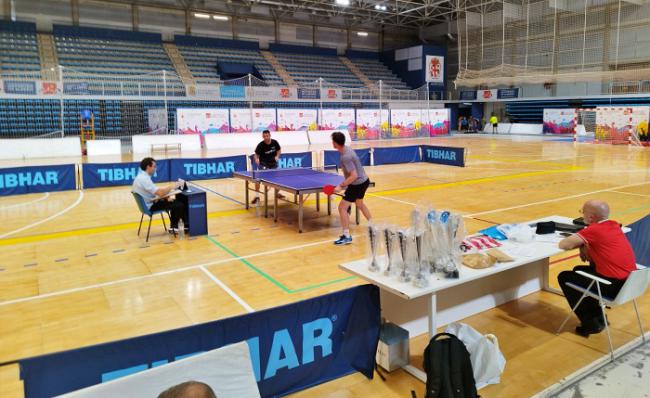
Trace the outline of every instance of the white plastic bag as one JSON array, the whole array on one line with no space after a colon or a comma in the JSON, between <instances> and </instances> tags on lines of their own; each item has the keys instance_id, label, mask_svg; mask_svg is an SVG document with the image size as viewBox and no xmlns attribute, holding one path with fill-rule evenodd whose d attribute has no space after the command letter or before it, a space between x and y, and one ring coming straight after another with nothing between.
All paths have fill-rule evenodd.
<instances>
[{"instance_id":1,"label":"white plastic bag","mask_svg":"<svg viewBox=\"0 0 650 398\"><path fill-rule=\"evenodd\" d=\"M457 336L465 345L470 355L476 386L477 390L489 384L498 384L500 381L500 376L505 368L506 360L500 350L496 336L489 334L484 336L470 326L462 323L452 323L445 328L445 332Z\"/></svg>"},{"instance_id":2,"label":"white plastic bag","mask_svg":"<svg viewBox=\"0 0 650 398\"><path fill-rule=\"evenodd\" d=\"M535 238L535 229L526 224L503 224L498 226L497 225L497 230L507 237L510 240L515 242L524 243L532 242Z\"/></svg>"}]
</instances>

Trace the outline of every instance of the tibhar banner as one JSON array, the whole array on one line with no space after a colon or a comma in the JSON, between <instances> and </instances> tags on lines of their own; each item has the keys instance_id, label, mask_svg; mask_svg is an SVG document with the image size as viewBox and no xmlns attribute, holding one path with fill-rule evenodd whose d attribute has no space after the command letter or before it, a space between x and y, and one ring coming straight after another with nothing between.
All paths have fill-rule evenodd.
<instances>
[{"instance_id":1,"label":"tibhar banner","mask_svg":"<svg viewBox=\"0 0 650 398\"><path fill-rule=\"evenodd\" d=\"M296 131L317 130L317 109L277 109L278 119L277 131Z\"/></svg>"},{"instance_id":2,"label":"tibhar banner","mask_svg":"<svg viewBox=\"0 0 650 398\"><path fill-rule=\"evenodd\" d=\"M82 164L82 184L84 189L101 187L131 185L138 174L140 173L139 162L129 162L125 163L88 163ZM152 178L155 183L170 181L170 165L169 160L161 159L156 161L156 172Z\"/></svg>"},{"instance_id":3,"label":"tibhar banner","mask_svg":"<svg viewBox=\"0 0 650 398\"><path fill-rule=\"evenodd\" d=\"M0 196L22 194L49 192L69 190L76 190L76 168L74 164L66 165L36 166L9 168L0 169Z\"/></svg>"},{"instance_id":4,"label":"tibhar banner","mask_svg":"<svg viewBox=\"0 0 650 398\"><path fill-rule=\"evenodd\" d=\"M389 131L389 114L388 110L383 110L373 109L357 109L356 114L356 135L351 135L354 140L368 140L381 138L381 131Z\"/></svg>"},{"instance_id":5,"label":"tibhar banner","mask_svg":"<svg viewBox=\"0 0 650 398\"><path fill-rule=\"evenodd\" d=\"M564 134L573 134L575 130L577 113L575 108L557 109L549 108L543 110L543 133Z\"/></svg>"},{"instance_id":6,"label":"tibhar banner","mask_svg":"<svg viewBox=\"0 0 650 398\"><path fill-rule=\"evenodd\" d=\"M232 172L246 170L246 159L245 155L217 158L176 159L171 159L170 172L170 179L174 181L181 179L189 181L196 180L201 180L225 178L232 177Z\"/></svg>"},{"instance_id":7,"label":"tibhar banner","mask_svg":"<svg viewBox=\"0 0 650 398\"><path fill-rule=\"evenodd\" d=\"M442 56L426 55L426 69L425 67L426 74L426 82L439 83L444 83L444 57Z\"/></svg>"},{"instance_id":8,"label":"tibhar banner","mask_svg":"<svg viewBox=\"0 0 650 398\"><path fill-rule=\"evenodd\" d=\"M319 130L346 130L350 133L351 137L355 130L355 114L354 109L323 109L319 118Z\"/></svg>"},{"instance_id":9,"label":"tibhar banner","mask_svg":"<svg viewBox=\"0 0 650 398\"><path fill-rule=\"evenodd\" d=\"M167 111L163 108L157 109L148 109L148 132L161 132L166 133L168 129L168 122Z\"/></svg>"},{"instance_id":10,"label":"tibhar banner","mask_svg":"<svg viewBox=\"0 0 650 398\"><path fill-rule=\"evenodd\" d=\"M363 285L282 306L233 317L158 333L21 360L20 365L25 397L30 398L52 397L119 378L231 344L244 341L248 344L253 371L261 397L276 397L285 395L359 371L369 378L373 377L380 324L379 289L372 285ZM214 368L213 372L219 372L221 368Z\"/></svg>"},{"instance_id":11,"label":"tibhar banner","mask_svg":"<svg viewBox=\"0 0 650 398\"><path fill-rule=\"evenodd\" d=\"M229 113L228 109L209 108L178 108L176 116L177 129L180 134L198 134L225 133L229 133Z\"/></svg>"}]
</instances>

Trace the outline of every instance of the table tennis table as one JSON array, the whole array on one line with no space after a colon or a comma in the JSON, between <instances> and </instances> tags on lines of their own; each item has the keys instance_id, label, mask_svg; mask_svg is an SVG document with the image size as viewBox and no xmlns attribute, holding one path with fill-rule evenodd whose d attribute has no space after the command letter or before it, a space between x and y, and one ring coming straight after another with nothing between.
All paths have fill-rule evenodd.
<instances>
[{"instance_id":1,"label":"table tennis table","mask_svg":"<svg viewBox=\"0 0 650 398\"><path fill-rule=\"evenodd\" d=\"M303 232L303 212L307 194L316 194L316 210L320 212L320 196L325 185L337 185L344 180L343 176L332 172L308 168L295 168L293 169L285 169L245 171L234 172L232 177L245 180L245 195L246 209L249 209L249 191L257 191L249 184L258 182L264 186L263 192L264 196L264 216L268 217L269 206L268 197L269 188L273 189L274 204L273 211L274 221L278 221L278 193L283 191L294 195L294 200L283 200L298 206L298 226L299 232ZM331 216L331 197L327 195L327 214ZM355 208L356 222L359 225L359 210ZM370 186L375 186L371 181Z\"/></svg>"}]
</instances>

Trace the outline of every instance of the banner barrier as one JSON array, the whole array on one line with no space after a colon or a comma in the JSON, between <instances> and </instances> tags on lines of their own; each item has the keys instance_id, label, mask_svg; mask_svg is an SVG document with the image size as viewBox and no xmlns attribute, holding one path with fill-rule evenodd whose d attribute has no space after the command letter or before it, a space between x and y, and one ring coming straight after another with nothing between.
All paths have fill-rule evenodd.
<instances>
[{"instance_id":1,"label":"banner barrier","mask_svg":"<svg viewBox=\"0 0 650 398\"><path fill-rule=\"evenodd\" d=\"M181 179L189 181L196 180L219 179L232 177L232 173L236 171L244 171L247 167L245 154L231 157L213 158L177 159L171 159L170 172L170 181L175 181Z\"/></svg>"},{"instance_id":2,"label":"banner barrier","mask_svg":"<svg viewBox=\"0 0 650 398\"><path fill-rule=\"evenodd\" d=\"M89 163L81 164L82 174L82 182L80 185L84 188L93 188L130 185L141 170L139 166L141 162L128 162L124 163ZM170 181L170 160L156 160L156 172L152 179L156 183Z\"/></svg>"},{"instance_id":3,"label":"banner barrier","mask_svg":"<svg viewBox=\"0 0 650 398\"><path fill-rule=\"evenodd\" d=\"M217 108L178 108L176 114L176 127L179 134L200 134L225 133L229 133L229 110Z\"/></svg>"},{"instance_id":4,"label":"banner barrier","mask_svg":"<svg viewBox=\"0 0 650 398\"><path fill-rule=\"evenodd\" d=\"M323 166L328 166L335 165L340 168L340 155L338 151L334 150L325 150L324 153L324 162ZM362 166L370 166L370 148L363 149L354 149L360 161Z\"/></svg>"},{"instance_id":5,"label":"banner barrier","mask_svg":"<svg viewBox=\"0 0 650 398\"><path fill-rule=\"evenodd\" d=\"M363 285L286 305L234 317L168 331L25 359L19 362L26 398L38 398L56 396L118 378L237 342L246 341L249 347L252 364L261 397L282 396L359 371L369 378L373 377L380 326L379 288L372 285Z\"/></svg>"},{"instance_id":6,"label":"banner barrier","mask_svg":"<svg viewBox=\"0 0 650 398\"><path fill-rule=\"evenodd\" d=\"M465 167L465 148L449 147L439 146L421 145L422 153L422 161L430 163L440 164L452 166Z\"/></svg>"},{"instance_id":7,"label":"banner barrier","mask_svg":"<svg viewBox=\"0 0 650 398\"><path fill-rule=\"evenodd\" d=\"M76 174L76 164L67 164L63 165L35 166L8 168L0 168L0 196L61 191L74 190L77 188Z\"/></svg>"},{"instance_id":8,"label":"banner barrier","mask_svg":"<svg viewBox=\"0 0 650 398\"><path fill-rule=\"evenodd\" d=\"M575 130L576 124L577 113L575 108L558 109L556 108L545 108L543 111L543 133L564 134L573 134Z\"/></svg>"},{"instance_id":9,"label":"banner barrier","mask_svg":"<svg viewBox=\"0 0 650 398\"><path fill-rule=\"evenodd\" d=\"M312 167L312 152L302 152L300 153L283 153L278 161L278 168L299 168ZM257 165L254 160L254 155L250 155L250 158L253 170L258 170Z\"/></svg>"},{"instance_id":10,"label":"banner barrier","mask_svg":"<svg viewBox=\"0 0 650 398\"><path fill-rule=\"evenodd\" d=\"M374 166L380 165L403 163L412 163L421 161L420 152L420 146L406 146L402 147L375 148L373 150Z\"/></svg>"}]
</instances>

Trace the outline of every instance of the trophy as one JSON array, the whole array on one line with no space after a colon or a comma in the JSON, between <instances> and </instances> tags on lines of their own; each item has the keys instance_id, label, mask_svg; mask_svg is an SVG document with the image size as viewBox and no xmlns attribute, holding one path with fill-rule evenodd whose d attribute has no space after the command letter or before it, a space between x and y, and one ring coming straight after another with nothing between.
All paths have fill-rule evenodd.
<instances>
[{"instance_id":1,"label":"trophy","mask_svg":"<svg viewBox=\"0 0 650 398\"><path fill-rule=\"evenodd\" d=\"M409 274L407 270L407 250L408 238L404 231L399 231L398 234L403 263L402 266L402 270L399 276L398 280L401 282L409 282L411 279Z\"/></svg>"},{"instance_id":2,"label":"trophy","mask_svg":"<svg viewBox=\"0 0 650 398\"><path fill-rule=\"evenodd\" d=\"M415 236L416 250L418 267L418 271L416 276L413 282L414 286L421 288L428 286L428 280L427 276L423 272L423 261L422 254L423 234L419 234Z\"/></svg>"},{"instance_id":3,"label":"trophy","mask_svg":"<svg viewBox=\"0 0 650 398\"><path fill-rule=\"evenodd\" d=\"M384 231L384 236L386 243L386 257L388 257L388 263L384 271L384 275L390 276L395 259L393 257L393 238L395 235L390 229L386 228Z\"/></svg>"},{"instance_id":4,"label":"trophy","mask_svg":"<svg viewBox=\"0 0 650 398\"><path fill-rule=\"evenodd\" d=\"M371 262L368 269L372 272L378 272L380 269L376 257L378 242L378 238L377 229L373 224L368 227L368 233L370 245L371 255Z\"/></svg>"}]
</instances>

